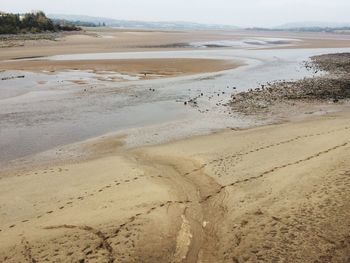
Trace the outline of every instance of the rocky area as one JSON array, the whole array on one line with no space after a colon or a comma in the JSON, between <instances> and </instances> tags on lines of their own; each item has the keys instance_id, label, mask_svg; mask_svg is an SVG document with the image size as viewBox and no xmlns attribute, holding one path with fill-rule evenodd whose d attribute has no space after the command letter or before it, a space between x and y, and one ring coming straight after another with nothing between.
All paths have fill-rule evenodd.
<instances>
[{"instance_id":1,"label":"rocky area","mask_svg":"<svg viewBox=\"0 0 350 263\"><path fill-rule=\"evenodd\" d=\"M342 103L350 98L350 53L339 53L337 54L329 54L312 57L310 62L305 62L305 67L311 70L315 73L324 72L323 74L307 78L297 81L281 81L272 83L268 83L258 88L232 95L232 100L230 104L233 110L245 114L252 114L269 111L273 107L277 105L284 104L293 105L299 102L315 102L338 103Z\"/></svg>"},{"instance_id":2,"label":"rocky area","mask_svg":"<svg viewBox=\"0 0 350 263\"><path fill-rule=\"evenodd\" d=\"M25 45L25 42L32 42L45 40L48 41L57 41L58 38L63 36L67 34L66 32L65 34L58 32L47 32L43 33L39 33L33 34L35 33L21 34L8 34L0 35L0 48L17 47L21 47Z\"/></svg>"}]
</instances>

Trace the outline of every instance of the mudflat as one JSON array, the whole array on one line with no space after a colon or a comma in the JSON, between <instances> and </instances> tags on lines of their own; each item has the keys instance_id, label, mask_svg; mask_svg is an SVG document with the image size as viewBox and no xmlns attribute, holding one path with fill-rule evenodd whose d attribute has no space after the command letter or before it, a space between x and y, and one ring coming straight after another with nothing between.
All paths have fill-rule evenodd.
<instances>
[{"instance_id":1,"label":"mudflat","mask_svg":"<svg viewBox=\"0 0 350 263\"><path fill-rule=\"evenodd\" d=\"M171 58L167 59L121 59L115 60L111 59L105 60L86 60L82 61L76 60L65 60L63 61L47 60L42 61L38 60L16 61L6 62L0 62L0 70L17 70L32 71L36 72L41 71L48 71L52 73L56 71L73 70L91 70L99 72L107 71L111 71L128 74L139 74L147 76L147 74L151 75L166 76L174 76L196 74L200 73L221 71L235 68L243 64L237 61L214 59L182 59Z\"/></svg>"},{"instance_id":2,"label":"mudflat","mask_svg":"<svg viewBox=\"0 0 350 263\"><path fill-rule=\"evenodd\" d=\"M39 39L32 40L28 39L22 40L17 38L3 40L3 46L1 49L0 60L16 59L21 58L47 56L66 54L113 52L138 51L155 50L175 50L184 47L188 49L193 49L186 44L201 42L212 41L233 40L261 38L284 38L289 40L289 46L277 48L338 48L350 46L350 36L346 34L312 33L270 32L249 31L235 30L237 31L213 30L209 31L201 30L188 31L165 30L105 29L101 28L95 29L86 28L86 31L82 33L61 34L52 36L55 41L44 39Z\"/></svg>"}]
</instances>

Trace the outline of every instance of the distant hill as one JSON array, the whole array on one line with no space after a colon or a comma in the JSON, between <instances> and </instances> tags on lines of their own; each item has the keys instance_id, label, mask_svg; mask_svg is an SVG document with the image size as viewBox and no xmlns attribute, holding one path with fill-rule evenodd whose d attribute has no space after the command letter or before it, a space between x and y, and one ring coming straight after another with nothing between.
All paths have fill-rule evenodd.
<instances>
[{"instance_id":1,"label":"distant hill","mask_svg":"<svg viewBox=\"0 0 350 263\"><path fill-rule=\"evenodd\" d=\"M60 20L71 21L77 24L86 23L92 24L96 26L103 25L110 27L129 28L157 28L163 29L161 28L168 29L224 29L222 30L229 29L237 29L238 27L227 25L206 24L187 22L152 22L142 21L124 20L120 20L108 18L78 15L52 14L48 15L51 19Z\"/></svg>"},{"instance_id":2,"label":"distant hill","mask_svg":"<svg viewBox=\"0 0 350 263\"><path fill-rule=\"evenodd\" d=\"M350 22L348 23L342 23L328 22L324 22L311 21L307 22L301 22L287 23L273 28L280 29L285 29L304 28L337 28L350 27Z\"/></svg>"},{"instance_id":3,"label":"distant hill","mask_svg":"<svg viewBox=\"0 0 350 263\"><path fill-rule=\"evenodd\" d=\"M265 28L257 27L250 28L246 28L247 30L262 31L279 31L300 32L319 32L338 33L342 33L346 34L350 33L350 23L343 23L321 22L296 22L294 23L289 23L274 27Z\"/></svg>"}]
</instances>

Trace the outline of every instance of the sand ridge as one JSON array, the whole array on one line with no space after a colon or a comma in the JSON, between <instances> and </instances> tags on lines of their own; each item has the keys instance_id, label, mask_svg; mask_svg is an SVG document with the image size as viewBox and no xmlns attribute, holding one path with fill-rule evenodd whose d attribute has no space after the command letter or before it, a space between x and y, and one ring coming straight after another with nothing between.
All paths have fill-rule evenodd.
<instances>
[{"instance_id":1,"label":"sand ridge","mask_svg":"<svg viewBox=\"0 0 350 263\"><path fill-rule=\"evenodd\" d=\"M77 60L67 61L37 60L28 60L24 61L18 60L7 62L0 62L0 70L17 70L32 71L36 72L41 71L47 71L51 72L69 70L92 70L98 72L102 72L111 71L126 74L135 75L142 75L142 77L163 76L167 77L171 76L196 74L201 73L221 71L235 68L243 64L238 61L214 59L182 59L171 58L167 59L135 59L91 60L85 60L81 61Z\"/></svg>"}]
</instances>

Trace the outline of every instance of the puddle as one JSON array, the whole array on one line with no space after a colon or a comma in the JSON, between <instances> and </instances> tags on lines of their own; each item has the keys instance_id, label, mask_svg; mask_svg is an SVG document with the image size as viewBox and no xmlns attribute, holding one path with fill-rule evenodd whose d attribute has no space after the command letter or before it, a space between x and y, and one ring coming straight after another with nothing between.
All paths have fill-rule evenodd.
<instances>
[{"instance_id":1,"label":"puddle","mask_svg":"<svg viewBox=\"0 0 350 263\"><path fill-rule=\"evenodd\" d=\"M216 48L225 47L238 48L236 47L243 48L253 48L270 47L287 46L291 45L295 42L302 41L297 39L279 38L262 38L258 37L256 38L250 38L238 40L226 40L216 41L198 42L194 42L189 44L190 47L199 48Z\"/></svg>"}]
</instances>

